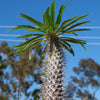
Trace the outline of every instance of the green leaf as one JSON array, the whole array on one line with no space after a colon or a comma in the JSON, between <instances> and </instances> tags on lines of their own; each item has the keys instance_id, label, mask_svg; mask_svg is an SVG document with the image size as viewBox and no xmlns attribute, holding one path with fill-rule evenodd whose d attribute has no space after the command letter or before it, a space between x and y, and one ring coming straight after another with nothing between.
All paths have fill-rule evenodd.
<instances>
[{"instance_id":1,"label":"green leaf","mask_svg":"<svg viewBox=\"0 0 100 100\"><path fill-rule=\"evenodd\" d=\"M64 21L63 23L62 21L62 23L58 30L56 31L59 32L64 31L62 29L66 23L67 23L73 20L79 16L74 16L74 17Z\"/></svg>"},{"instance_id":2,"label":"green leaf","mask_svg":"<svg viewBox=\"0 0 100 100\"><path fill-rule=\"evenodd\" d=\"M82 44L86 44L86 41L77 39L72 38L68 37L61 37L61 40L64 40L71 43Z\"/></svg>"},{"instance_id":3,"label":"green leaf","mask_svg":"<svg viewBox=\"0 0 100 100\"><path fill-rule=\"evenodd\" d=\"M59 37L60 36L64 34L70 34L71 33L77 36L78 35L74 33L76 32L83 31L87 31L91 29L73 29L75 30L71 30L69 31L67 30L61 33L59 33Z\"/></svg>"},{"instance_id":4,"label":"green leaf","mask_svg":"<svg viewBox=\"0 0 100 100\"><path fill-rule=\"evenodd\" d=\"M13 47L17 47L17 49L15 49L17 52L17 54L22 53L24 51L28 50L33 47L34 47L38 44L42 42L43 40L45 40L40 38L45 36L36 36L38 37L34 37L34 38L29 40L24 43L17 46L13 46ZM46 39L46 38L45 37L45 39Z\"/></svg>"},{"instance_id":5,"label":"green leaf","mask_svg":"<svg viewBox=\"0 0 100 100\"><path fill-rule=\"evenodd\" d=\"M22 35L16 38L26 38L34 36L44 36L45 38L45 35L43 34L25 34L27 35Z\"/></svg>"},{"instance_id":6,"label":"green leaf","mask_svg":"<svg viewBox=\"0 0 100 100\"><path fill-rule=\"evenodd\" d=\"M85 17L89 15L90 14L86 14L86 15L81 16L67 24L62 28L63 30L76 22Z\"/></svg>"},{"instance_id":7,"label":"green leaf","mask_svg":"<svg viewBox=\"0 0 100 100\"><path fill-rule=\"evenodd\" d=\"M70 2L68 2L64 7L64 9L67 7Z\"/></svg>"},{"instance_id":8,"label":"green leaf","mask_svg":"<svg viewBox=\"0 0 100 100\"><path fill-rule=\"evenodd\" d=\"M69 48L70 54L71 52L74 57L74 52L70 44L63 40L62 40Z\"/></svg>"},{"instance_id":9,"label":"green leaf","mask_svg":"<svg viewBox=\"0 0 100 100\"><path fill-rule=\"evenodd\" d=\"M17 25L17 26L9 30L10 31L18 29L30 29L25 32L33 31L36 31L46 33L46 31L40 28L35 27L27 25Z\"/></svg>"},{"instance_id":10,"label":"green leaf","mask_svg":"<svg viewBox=\"0 0 100 100\"><path fill-rule=\"evenodd\" d=\"M91 29L75 29L67 32L76 32L83 31L87 31Z\"/></svg>"},{"instance_id":11,"label":"green leaf","mask_svg":"<svg viewBox=\"0 0 100 100\"><path fill-rule=\"evenodd\" d=\"M19 38L26 38L34 36L34 34L25 34L27 35L23 35L16 37Z\"/></svg>"},{"instance_id":12,"label":"green leaf","mask_svg":"<svg viewBox=\"0 0 100 100\"><path fill-rule=\"evenodd\" d=\"M39 28L34 29L25 31L26 32L35 31L39 32L46 33L46 31Z\"/></svg>"},{"instance_id":13,"label":"green leaf","mask_svg":"<svg viewBox=\"0 0 100 100\"><path fill-rule=\"evenodd\" d=\"M83 43L81 43L81 45L85 50L86 52L87 50Z\"/></svg>"},{"instance_id":14,"label":"green leaf","mask_svg":"<svg viewBox=\"0 0 100 100\"><path fill-rule=\"evenodd\" d=\"M32 41L36 41L34 40L38 38L36 37L37 38L33 38L21 44L16 46L11 46L14 47L20 47L24 45L32 42Z\"/></svg>"},{"instance_id":15,"label":"green leaf","mask_svg":"<svg viewBox=\"0 0 100 100\"><path fill-rule=\"evenodd\" d=\"M76 36L79 36L75 33L73 32L75 31L71 32L61 33L60 32L59 37L64 34L72 34Z\"/></svg>"},{"instance_id":16,"label":"green leaf","mask_svg":"<svg viewBox=\"0 0 100 100\"><path fill-rule=\"evenodd\" d=\"M46 28L49 29L49 23L47 18L46 11L50 8L46 8L48 9L44 12L43 17L43 21Z\"/></svg>"},{"instance_id":17,"label":"green leaf","mask_svg":"<svg viewBox=\"0 0 100 100\"><path fill-rule=\"evenodd\" d=\"M69 2L64 6L63 4L60 8L59 13L57 17L56 24L54 25L59 25L61 21L63 13L64 10L69 3ZM57 26L57 28L58 28L58 27Z\"/></svg>"},{"instance_id":18,"label":"green leaf","mask_svg":"<svg viewBox=\"0 0 100 100\"><path fill-rule=\"evenodd\" d=\"M54 27L55 19L55 0L51 5L51 17L53 24Z\"/></svg>"},{"instance_id":19,"label":"green leaf","mask_svg":"<svg viewBox=\"0 0 100 100\"><path fill-rule=\"evenodd\" d=\"M57 35L58 33L56 31L59 25L60 24L56 24L54 28L54 33L55 31Z\"/></svg>"},{"instance_id":20,"label":"green leaf","mask_svg":"<svg viewBox=\"0 0 100 100\"><path fill-rule=\"evenodd\" d=\"M66 39L61 39L61 41L64 41L73 43L80 44L85 50L86 52L86 47L83 45L86 44L86 42L82 40L74 39L68 39L70 40Z\"/></svg>"},{"instance_id":21,"label":"green leaf","mask_svg":"<svg viewBox=\"0 0 100 100\"><path fill-rule=\"evenodd\" d=\"M48 27L46 17L46 12L44 12L43 16L43 20L44 24L46 27L47 29Z\"/></svg>"},{"instance_id":22,"label":"green leaf","mask_svg":"<svg viewBox=\"0 0 100 100\"><path fill-rule=\"evenodd\" d=\"M34 34L36 37L33 38L29 40L24 43L17 46L12 46L15 47L19 47L23 46L27 44L31 44L31 43L44 37L45 37L45 35L41 36L43 35ZM37 35L38 36L36 36L36 35ZM20 37L21 37L21 36L20 35Z\"/></svg>"},{"instance_id":23,"label":"green leaf","mask_svg":"<svg viewBox=\"0 0 100 100\"><path fill-rule=\"evenodd\" d=\"M78 23L74 25L73 25L64 31L67 31L74 28L87 23L92 22L90 21L85 21L83 22Z\"/></svg>"},{"instance_id":24,"label":"green leaf","mask_svg":"<svg viewBox=\"0 0 100 100\"><path fill-rule=\"evenodd\" d=\"M71 46L69 46L71 45L66 42L66 43L60 41L60 45L65 49L67 49L74 57L74 52ZM68 49L68 47L69 47L69 48Z\"/></svg>"},{"instance_id":25,"label":"green leaf","mask_svg":"<svg viewBox=\"0 0 100 100\"><path fill-rule=\"evenodd\" d=\"M10 55L16 53L17 49L13 50L7 55Z\"/></svg>"},{"instance_id":26,"label":"green leaf","mask_svg":"<svg viewBox=\"0 0 100 100\"><path fill-rule=\"evenodd\" d=\"M62 16L64 8L64 5L62 5L59 11L59 13L57 17L56 24L55 25L59 24L57 25L59 25L61 21Z\"/></svg>"},{"instance_id":27,"label":"green leaf","mask_svg":"<svg viewBox=\"0 0 100 100\"><path fill-rule=\"evenodd\" d=\"M43 39L37 39L39 40L32 41L31 45L30 43L17 48L20 50L16 53L19 54L30 49L31 48L33 48L37 45L43 41Z\"/></svg>"},{"instance_id":28,"label":"green leaf","mask_svg":"<svg viewBox=\"0 0 100 100\"><path fill-rule=\"evenodd\" d=\"M51 29L53 28L53 24L50 14L49 16L50 7L48 7L46 11L46 16L49 24L48 24Z\"/></svg>"},{"instance_id":29,"label":"green leaf","mask_svg":"<svg viewBox=\"0 0 100 100\"><path fill-rule=\"evenodd\" d=\"M31 60L29 61L31 61L35 58L38 53L43 47L45 44L45 42L35 53Z\"/></svg>"},{"instance_id":30,"label":"green leaf","mask_svg":"<svg viewBox=\"0 0 100 100\"><path fill-rule=\"evenodd\" d=\"M35 29L37 28L32 26L26 25L17 25L17 26L9 30L10 31L18 29Z\"/></svg>"},{"instance_id":31,"label":"green leaf","mask_svg":"<svg viewBox=\"0 0 100 100\"><path fill-rule=\"evenodd\" d=\"M42 24L42 23L33 18L22 13L20 13L20 17L23 17L31 22L36 25L40 27L45 25Z\"/></svg>"},{"instance_id":32,"label":"green leaf","mask_svg":"<svg viewBox=\"0 0 100 100\"><path fill-rule=\"evenodd\" d=\"M39 65L40 67L45 56L47 49L48 46L46 45L43 52L42 53Z\"/></svg>"}]
</instances>

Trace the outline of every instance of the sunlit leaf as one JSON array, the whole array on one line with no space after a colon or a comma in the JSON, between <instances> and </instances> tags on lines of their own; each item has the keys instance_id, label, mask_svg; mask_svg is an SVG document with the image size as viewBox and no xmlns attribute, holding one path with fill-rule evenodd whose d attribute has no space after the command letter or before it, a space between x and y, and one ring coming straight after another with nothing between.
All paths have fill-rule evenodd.
<instances>
[{"instance_id":1,"label":"sunlit leaf","mask_svg":"<svg viewBox=\"0 0 100 100\"><path fill-rule=\"evenodd\" d=\"M44 25L43 24L35 19L22 13L21 12L19 16L22 17L23 17L31 22L36 25L40 27Z\"/></svg>"},{"instance_id":2,"label":"sunlit leaf","mask_svg":"<svg viewBox=\"0 0 100 100\"><path fill-rule=\"evenodd\" d=\"M61 29L65 30L63 29L67 28L73 24L81 19L82 19L90 14L85 14L87 15L83 15L79 17L67 24Z\"/></svg>"},{"instance_id":3,"label":"sunlit leaf","mask_svg":"<svg viewBox=\"0 0 100 100\"><path fill-rule=\"evenodd\" d=\"M53 25L54 27L55 19L55 0L51 5L51 17Z\"/></svg>"},{"instance_id":4,"label":"sunlit leaf","mask_svg":"<svg viewBox=\"0 0 100 100\"><path fill-rule=\"evenodd\" d=\"M9 30L9 31L19 29L35 29L37 28L32 26L26 25L17 25L17 26Z\"/></svg>"},{"instance_id":5,"label":"sunlit leaf","mask_svg":"<svg viewBox=\"0 0 100 100\"><path fill-rule=\"evenodd\" d=\"M78 17L79 16L76 16L67 20L63 21L61 25L57 31L58 32L64 31L63 30L64 25Z\"/></svg>"}]
</instances>

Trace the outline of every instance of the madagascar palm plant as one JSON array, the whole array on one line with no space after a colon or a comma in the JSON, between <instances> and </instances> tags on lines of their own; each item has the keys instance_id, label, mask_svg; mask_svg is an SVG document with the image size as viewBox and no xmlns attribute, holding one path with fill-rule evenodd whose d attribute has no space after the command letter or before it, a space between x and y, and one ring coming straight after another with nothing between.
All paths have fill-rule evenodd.
<instances>
[{"instance_id":1,"label":"madagascar palm plant","mask_svg":"<svg viewBox=\"0 0 100 100\"><path fill-rule=\"evenodd\" d=\"M80 20L87 16L88 16L88 14L80 16L75 16L62 22L61 23L63 12L64 10L69 3L65 4L67 5L62 5L60 8L59 13L56 19L55 18L55 0L51 5L51 6L47 8L43 15L43 23L40 22L33 18L26 15L22 13L20 13L20 17L22 17L35 24L35 28L34 26L26 25L18 25L12 29L10 30L21 29L29 29L25 32L38 32L37 34L33 33L34 34L28 34L19 36L18 38L25 38L32 37L32 38L24 43L17 46L14 46L15 48L14 52L19 53L23 53L21 52L31 49L29 48L33 48L37 45L41 43L41 45L37 51L35 53L33 57L34 60L34 58L38 53L41 49L43 51L41 57L41 63L43 59L46 58L44 62L45 68L45 80L43 80L42 89L42 94L43 100L62 100L63 96L63 79L62 81L63 73L63 61L64 53L63 51L64 49L69 51L73 56L74 54L74 52L70 44L71 43L79 44L85 49L86 49L84 45L86 42L82 40L72 38L66 35L71 34L77 36L77 32L90 30L88 29L84 29L76 28L79 26L87 23L92 21L88 21L78 22Z\"/></svg>"}]
</instances>

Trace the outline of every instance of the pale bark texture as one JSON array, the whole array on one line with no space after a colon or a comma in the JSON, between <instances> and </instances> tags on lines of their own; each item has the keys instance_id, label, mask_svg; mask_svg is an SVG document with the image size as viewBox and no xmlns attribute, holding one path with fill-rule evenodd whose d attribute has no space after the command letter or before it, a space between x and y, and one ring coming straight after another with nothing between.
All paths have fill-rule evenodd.
<instances>
[{"instance_id":1,"label":"pale bark texture","mask_svg":"<svg viewBox=\"0 0 100 100\"><path fill-rule=\"evenodd\" d=\"M58 42L59 39L55 37L51 37L48 42L48 55L47 53L46 59L44 63L45 67L45 76L46 78L43 82L42 88L42 92L43 100L63 100L63 88L62 90L63 84L63 78L62 80L63 74L62 75L63 71L63 68L62 70L63 64L62 65L63 58L62 60L63 56L62 49L59 44L59 40Z\"/></svg>"}]
</instances>

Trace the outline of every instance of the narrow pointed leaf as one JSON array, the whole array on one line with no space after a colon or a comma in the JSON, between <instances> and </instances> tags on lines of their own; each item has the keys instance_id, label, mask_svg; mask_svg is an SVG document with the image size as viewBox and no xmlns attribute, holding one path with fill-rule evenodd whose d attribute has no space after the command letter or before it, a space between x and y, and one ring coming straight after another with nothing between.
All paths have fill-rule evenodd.
<instances>
[{"instance_id":1,"label":"narrow pointed leaf","mask_svg":"<svg viewBox=\"0 0 100 100\"><path fill-rule=\"evenodd\" d=\"M39 32L46 33L46 31L39 28L34 29L25 31L26 32L35 31Z\"/></svg>"},{"instance_id":2,"label":"narrow pointed leaf","mask_svg":"<svg viewBox=\"0 0 100 100\"><path fill-rule=\"evenodd\" d=\"M64 7L64 9L67 7L70 2L68 2Z\"/></svg>"},{"instance_id":3,"label":"narrow pointed leaf","mask_svg":"<svg viewBox=\"0 0 100 100\"><path fill-rule=\"evenodd\" d=\"M23 17L31 22L36 25L40 27L45 25L42 24L42 23L33 18L22 13L20 13L20 17Z\"/></svg>"},{"instance_id":4,"label":"narrow pointed leaf","mask_svg":"<svg viewBox=\"0 0 100 100\"><path fill-rule=\"evenodd\" d=\"M41 66L43 60L45 56L47 49L47 45L46 45L43 52L42 53L39 65Z\"/></svg>"},{"instance_id":5,"label":"narrow pointed leaf","mask_svg":"<svg viewBox=\"0 0 100 100\"><path fill-rule=\"evenodd\" d=\"M37 28L32 26L26 25L17 25L17 26L9 30L10 31L18 29L35 29Z\"/></svg>"},{"instance_id":6,"label":"narrow pointed leaf","mask_svg":"<svg viewBox=\"0 0 100 100\"><path fill-rule=\"evenodd\" d=\"M48 9L46 11L46 15L48 22L50 28L52 29L53 27L53 19L52 21L50 14L49 16L50 7L48 7Z\"/></svg>"},{"instance_id":7,"label":"narrow pointed leaf","mask_svg":"<svg viewBox=\"0 0 100 100\"><path fill-rule=\"evenodd\" d=\"M51 6L51 17L53 25L54 27L55 19L55 1L54 1Z\"/></svg>"},{"instance_id":8,"label":"narrow pointed leaf","mask_svg":"<svg viewBox=\"0 0 100 100\"><path fill-rule=\"evenodd\" d=\"M46 36L42 34L25 34L27 35L22 35L16 38L26 38L34 36Z\"/></svg>"},{"instance_id":9,"label":"narrow pointed leaf","mask_svg":"<svg viewBox=\"0 0 100 100\"><path fill-rule=\"evenodd\" d=\"M86 14L86 15L81 16L67 24L62 28L63 30L73 24L81 19L82 19L90 14Z\"/></svg>"},{"instance_id":10,"label":"narrow pointed leaf","mask_svg":"<svg viewBox=\"0 0 100 100\"><path fill-rule=\"evenodd\" d=\"M92 22L90 21L85 21L83 22L78 23L74 25L73 25L64 31L67 31L74 28L87 23Z\"/></svg>"},{"instance_id":11,"label":"narrow pointed leaf","mask_svg":"<svg viewBox=\"0 0 100 100\"><path fill-rule=\"evenodd\" d=\"M10 55L16 53L17 49L15 49L11 51L8 55Z\"/></svg>"},{"instance_id":12,"label":"narrow pointed leaf","mask_svg":"<svg viewBox=\"0 0 100 100\"><path fill-rule=\"evenodd\" d=\"M76 32L83 31L87 31L91 29L75 29L67 32Z\"/></svg>"},{"instance_id":13,"label":"narrow pointed leaf","mask_svg":"<svg viewBox=\"0 0 100 100\"><path fill-rule=\"evenodd\" d=\"M46 27L47 28L48 28L46 16L46 12L44 12L43 16L43 20L44 24Z\"/></svg>"},{"instance_id":14,"label":"narrow pointed leaf","mask_svg":"<svg viewBox=\"0 0 100 100\"><path fill-rule=\"evenodd\" d=\"M57 31L57 32L61 32L63 27L64 27L64 25L78 17L79 16L74 16L74 17L64 21L61 25Z\"/></svg>"},{"instance_id":15,"label":"narrow pointed leaf","mask_svg":"<svg viewBox=\"0 0 100 100\"><path fill-rule=\"evenodd\" d=\"M66 46L67 44L70 49L70 51L74 57L74 52L70 44L65 41L62 41L66 44Z\"/></svg>"},{"instance_id":16,"label":"narrow pointed leaf","mask_svg":"<svg viewBox=\"0 0 100 100\"><path fill-rule=\"evenodd\" d=\"M57 17L56 24L55 25L59 24L57 25L59 25L61 21L62 16L64 8L64 5L62 5L59 11L59 13Z\"/></svg>"},{"instance_id":17,"label":"narrow pointed leaf","mask_svg":"<svg viewBox=\"0 0 100 100\"><path fill-rule=\"evenodd\" d=\"M72 38L68 37L61 37L61 40L65 40L72 43L78 43L78 44L82 43L86 44L86 41L77 39Z\"/></svg>"},{"instance_id":18,"label":"narrow pointed leaf","mask_svg":"<svg viewBox=\"0 0 100 100\"><path fill-rule=\"evenodd\" d=\"M60 45L65 49L67 49L74 57L74 52L72 48L71 49L71 45L69 49L67 46L68 44L69 47L68 43L66 46L66 44L62 42L60 42Z\"/></svg>"},{"instance_id":19,"label":"narrow pointed leaf","mask_svg":"<svg viewBox=\"0 0 100 100\"><path fill-rule=\"evenodd\" d=\"M59 37L64 34L72 34L76 36L79 36L74 32L76 32L78 31L73 31L73 32L69 32L61 33L60 32Z\"/></svg>"},{"instance_id":20,"label":"narrow pointed leaf","mask_svg":"<svg viewBox=\"0 0 100 100\"><path fill-rule=\"evenodd\" d=\"M57 25L59 25L61 21L63 13L64 10L69 3L69 2L65 5L66 6L62 5L59 11L59 13L57 17L56 24L55 25L59 24ZM58 28L58 27L57 26L57 28Z\"/></svg>"},{"instance_id":21,"label":"narrow pointed leaf","mask_svg":"<svg viewBox=\"0 0 100 100\"><path fill-rule=\"evenodd\" d=\"M28 44L34 40L35 39L31 39L19 45L13 46L11 47L20 47L25 45Z\"/></svg>"},{"instance_id":22,"label":"narrow pointed leaf","mask_svg":"<svg viewBox=\"0 0 100 100\"><path fill-rule=\"evenodd\" d=\"M75 32L83 31L87 31L91 29L73 29L75 30L71 30L69 31L67 30L61 33L59 33L60 36L64 34L70 34L71 33L75 35ZM76 35L77 37L77 34Z\"/></svg>"},{"instance_id":23,"label":"narrow pointed leaf","mask_svg":"<svg viewBox=\"0 0 100 100\"><path fill-rule=\"evenodd\" d=\"M30 44L24 45L20 47L19 46L19 51L16 53L19 54L30 49L34 47L43 41L43 39L38 39L40 40L37 40L33 42Z\"/></svg>"},{"instance_id":24,"label":"narrow pointed leaf","mask_svg":"<svg viewBox=\"0 0 100 100\"><path fill-rule=\"evenodd\" d=\"M26 38L34 36L34 34L25 34L27 35L23 35L16 37L19 38Z\"/></svg>"},{"instance_id":25,"label":"narrow pointed leaf","mask_svg":"<svg viewBox=\"0 0 100 100\"><path fill-rule=\"evenodd\" d=\"M35 58L38 53L43 47L45 44L45 43L40 47L39 48L35 53L31 60L30 61L30 62Z\"/></svg>"},{"instance_id":26,"label":"narrow pointed leaf","mask_svg":"<svg viewBox=\"0 0 100 100\"><path fill-rule=\"evenodd\" d=\"M37 36L29 40L24 43L17 46L12 46L15 47L20 47L25 45L28 44L30 45L38 39L38 40L43 37L46 37L44 36L39 36L41 35Z\"/></svg>"},{"instance_id":27,"label":"narrow pointed leaf","mask_svg":"<svg viewBox=\"0 0 100 100\"><path fill-rule=\"evenodd\" d=\"M85 48L84 44L81 44L81 45L85 50L86 51L87 51L86 46Z\"/></svg>"},{"instance_id":28,"label":"narrow pointed leaf","mask_svg":"<svg viewBox=\"0 0 100 100\"><path fill-rule=\"evenodd\" d=\"M46 12L47 14L47 10L50 8L46 8L48 9L44 12L43 16L43 20L44 24L47 29L50 29L49 23L47 17Z\"/></svg>"}]
</instances>

